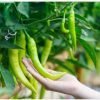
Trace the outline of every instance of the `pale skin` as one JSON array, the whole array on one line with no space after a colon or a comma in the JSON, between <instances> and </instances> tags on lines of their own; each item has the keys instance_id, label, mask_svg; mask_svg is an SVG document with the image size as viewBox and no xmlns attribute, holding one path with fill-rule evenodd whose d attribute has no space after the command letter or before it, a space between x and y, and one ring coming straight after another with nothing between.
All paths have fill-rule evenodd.
<instances>
[{"instance_id":1,"label":"pale skin","mask_svg":"<svg viewBox=\"0 0 100 100\"><path fill-rule=\"evenodd\" d=\"M27 69L30 74L33 74L31 75L37 79L35 80L37 80L48 90L62 93L71 95L78 98L83 99L99 99L100 97L100 93L90 88L79 82L75 76L68 74L64 75L63 77L58 80L54 80L56 81L46 78L45 78L38 73L33 66L30 60L26 58L23 58L23 62ZM53 73L55 73L55 71L48 70L48 72Z\"/></svg>"}]
</instances>

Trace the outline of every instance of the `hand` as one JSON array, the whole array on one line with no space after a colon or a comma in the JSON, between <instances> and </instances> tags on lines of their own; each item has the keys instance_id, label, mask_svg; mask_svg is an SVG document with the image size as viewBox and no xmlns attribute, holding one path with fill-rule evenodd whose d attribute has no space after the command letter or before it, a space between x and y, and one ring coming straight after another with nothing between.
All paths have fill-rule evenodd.
<instances>
[{"instance_id":1,"label":"hand","mask_svg":"<svg viewBox=\"0 0 100 100\"><path fill-rule=\"evenodd\" d=\"M42 77L34 68L30 60L25 58L24 57L23 62L25 65L27 69L30 73L30 74L34 75L32 76L35 77L43 86L44 84L44 87L48 90L59 92L66 94L74 95L75 92L77 88L79 82L77 81L79 80L75 79L77 78L69 74L64 75L63 77L58 80L55 81L47 78ZM51 70L50 70L46 70L49 72L53 74L54 73L56 72Z\"/></svg>"},{"instance_id":2,"label":"hand","mask_svg":"<svg viewBox=\"0 0 100 100\"><path fill-rule=\"evenodd\" d=\"M71 95L75 97L83 99L87 99L100 98L100 93L88 87L81 83L73 76L69 74L64 75L63 77L58 80L54 80L56 81L46 78L42 77L35 69L33 65L32 64L31 60L29 60L25 58L24 57L23 62L25 65L27 69L33 76L34 77L43 85L44 85L45 88L49 90L58 92ZM56 72L51 70L50 70L46 70L53 74L54 73Z\"/></svg>"}]
</instances>

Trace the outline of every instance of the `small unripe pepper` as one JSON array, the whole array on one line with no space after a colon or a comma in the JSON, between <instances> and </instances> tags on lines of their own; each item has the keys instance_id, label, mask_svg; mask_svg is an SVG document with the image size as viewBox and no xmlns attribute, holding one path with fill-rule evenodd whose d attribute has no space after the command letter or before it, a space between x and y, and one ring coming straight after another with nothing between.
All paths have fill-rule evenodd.
<instances>
[{"instance_id":1,"label":"small unripe pepper","mask_svg":"<svg viewBox=\"0 0 100 100\"><path fill-rule=\"evenodd\" d=\"M76 48L76 41L77 43L76 37L75 24L75 18L74 7L72 6L70 11L69 18L69 31L71 35L71 38L74 51Z\"/></svg>"},{"instance_id":2,"label":"small unripe pepper","mask_svg":"<svg viewBox=\"0 0 100 100\"><path fill-rule=\"evenodd\" d=\"M41 58L41 62L42 66L45 66L47 60L51 50L52 44L53 41L49 39L47 39L46 38L45 43L42 54Z\"/></svg>"},{"instance_id":3,"label":"small unripe pepper","mask_svg":"<svg viewBox=\"0 0 100 100\"><path fill-rule=\"evenodd\" d=\"M61 32L65 34L66 34L70 31L69 30L65 28L65 20L66 22L65 17L65 11L64 13L61 24Z\"/></svg>"}]
</instances>

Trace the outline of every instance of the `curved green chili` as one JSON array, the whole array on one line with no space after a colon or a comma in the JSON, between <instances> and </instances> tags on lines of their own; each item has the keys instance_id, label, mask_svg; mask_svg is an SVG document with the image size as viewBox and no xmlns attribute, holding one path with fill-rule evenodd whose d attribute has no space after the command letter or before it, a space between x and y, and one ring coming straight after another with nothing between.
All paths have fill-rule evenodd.
<instances>
[{"instance_id":1,"label":"curved green chili","mask_svg":"<svg viewBox=\"0 0 100 100\"><path fill-rule=\"evenodd\" d=\"M40 92L39 99L43 99L43 98L45 94L46 90L44 86L42 86L40 90Z\"/></svg>"},{"instance_id":2,"label":"curved green chili","mask_svg":"<svg viewBox=\"0 0 100 100\"><path fill-rule=\"evenodd\" d=\"M69 18L69 31L71 35L72 43L74 51L76 48L76 38L75 25L75 19L74 8L73 5L70 11Z\"/></svg>"},{"instance_id":3,"label":"curved green chili","mask_svg":"<svg viewBox=\"0 0 100 100\"><path fill-rule=\"evenodd\" d=\"M33 38L31 38L27 33L27 46L29 55L32 61L34 66L39 73L43 76L54 80L58 79L64 75L66 73L62 72L57 73L59 74L54 74L54 75L49 73L44 69L39 60L37 50L36 44Z\"/></svg>"},{"instance_id":4,"label":"curved green chili","mask_svg":"<svg viewBox=\"0 0 100 100\"><path fill-rule=\"evenodd\" d=\"M26 45L25 34L21 31L17 36L17 41L16 42L18 46L22 47L23 48L18 50L19 63L22 70L25 75L29 76L29 74L24 65L22 62L23 57L25 57L26 53Z\"/></svg>"},{"instance_id":5,"label":"curved green chili","mask_svg":"<svg viewBox=\"0 0 100 100\"><path fill-rule=\"evenodd\" d=\"M15 74L16 78L17 78L27 87L33 91L34 91L35 94L36 92L35 88L31 85L25 76L20 67L18 59L18 50L16 49L9 49L8 52L9 62L14 74Z\"/></svg>"},{"instance_id":6,"label":"curved green chili","mask_svg":"<svg viewBox=\"0 0 100 100\"><path fill-rule=\"evenodd\" d=\"M48 39L47 40L46 38L45 43L42 54L41 58L41 62L42 66L45 66L47 60L51 50L52 44L53 41Z\"/></svg>"},{"instance_id":7,"label":"curved green chili","mask_svg":"<svg viewBox=\"0 0 100 100\"><path fill-rule=\"evenodd\" d=\"M65 28L65 20L66 22L65 17L65 11L63 17L61 24L61 32L66 34L67 32L68 34L69 30Z\"/></svg>"},{"instance_id":8,"label":"curved green chili","mask_svg":"<svg viewBox=\"0 0 100 100\"><path fill-rule=\"evenodd\" d=\"M72 48L69 48L69 54L71 58L72 59L76 59L74 57Z\"/></svg>"},{"instance_id":9,"label":"curved green chili","mask_svg":"<svg viewBox=\"0 0 100 100\"><path fill-rule=\"evenodd\" d=\"M45 66L46 63L51 50L53 41L49 39L47 39L46 38L45 43L41 57L41 62L42 66ZM44 95L46 91L43 85L40 90L40 93L39 98L42 99L43 99ZM50 26L50 20L47 20L47 25ZM53 28L52 30L51 28L50 31L54 32Z\"/></svg>"},{"instance_id":10,"label":"curved green chili","mask_svg":"<svg viewBox=\"0 0 100 100\"><path fill-rule=\"evenodd\" d=\"M26 55L26 40L25 35L23 31L21 31L20 34L17 35L17 45L18 45L24 49L19 49L18 51L19 63L21 68L23 72L26 76L27 78L28 76L30 82L34 87L36 91L37 89L37 85L38 85L36 80L35 79L26 69L26 68L22 62L23 57L27 56ZM35 96L37 95L33 93L35 92L33 90L32 95L33 96L31 97L36 98Z\"/></svg>"}]
</instances>

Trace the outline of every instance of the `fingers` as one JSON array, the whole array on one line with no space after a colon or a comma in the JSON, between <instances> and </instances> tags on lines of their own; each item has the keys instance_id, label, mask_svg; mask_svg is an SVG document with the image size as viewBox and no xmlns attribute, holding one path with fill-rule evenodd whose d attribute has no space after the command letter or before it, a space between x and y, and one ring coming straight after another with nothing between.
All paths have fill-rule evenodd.
<instances>
[{"instance_id":1,"label":"fingers","mask_svg":"<svg viewBox=\"0 0 100 100\"><path fill-rule=\"evenodd\" d=\"M27 69L28 71L28 69L32 69L32 66L34 68L30 59L24 58L23 57L23 61L22 59L23 63ZM34 70L35 72L35 69Z\"/></svg>"},{"instance_id":2,"label":"fingers","mask_svg":"<svg viewBox=\"0 0 100 100\"><path fill-rule=\"evenodd\" d=\"M34 75L32 76L34 77L43 85L48 89L50 89L51 88L52 80L50 80L41 76L40 74L36 72L34 68L32 68L32 67L29 63L29 61L25 58L23 58L23 62L30 74Z\"/></svg>"},{"instance_id":3,"label":"fingers","mask_svg":"<svg viewBox=\"0 0 100 100\"><path fill-rule=\"evenodd\" d=\"M33 66L32 60L29 58L27 60L30 65Z\"/></svg>"}]
</instances>

